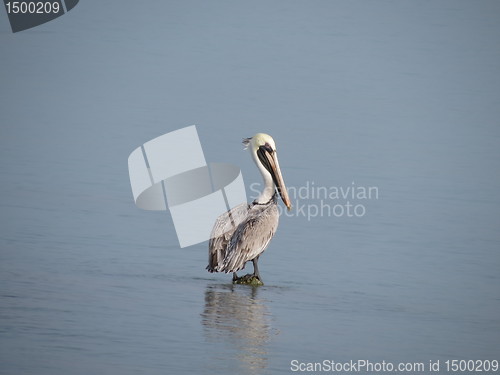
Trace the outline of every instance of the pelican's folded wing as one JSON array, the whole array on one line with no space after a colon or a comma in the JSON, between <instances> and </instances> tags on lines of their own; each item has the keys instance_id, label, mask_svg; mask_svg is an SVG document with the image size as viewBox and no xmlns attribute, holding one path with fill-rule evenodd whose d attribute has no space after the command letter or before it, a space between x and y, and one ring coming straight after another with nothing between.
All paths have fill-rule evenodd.
<instances>
[{"instance_id":1,"label":"pelican's folded wing","mask_svg":"<svg viewBox=\"0 0 500 375\"><path fill-rule=\"evenodd\" d=\"M247 219L241 224L238 227L228 243L224 261L222 268L225 272L235 272L243 268L246 262L255 258L261 254L266 249L278 226L279 214L276 204L272 204L262 208L254 205L254 209L250 211Z\"/></svg>"}]
</instances>

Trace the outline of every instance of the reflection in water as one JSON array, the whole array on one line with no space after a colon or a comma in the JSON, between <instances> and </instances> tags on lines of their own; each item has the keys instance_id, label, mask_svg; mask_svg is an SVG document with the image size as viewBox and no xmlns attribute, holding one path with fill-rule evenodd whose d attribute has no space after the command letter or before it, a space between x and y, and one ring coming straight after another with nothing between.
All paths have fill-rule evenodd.
<instances>
[{"instance_id":1,"label":"reflection in water","mask_svg":"<svg viewBox=\"0 0 500 375\"><path fill-rule=\"evenodd\" d=\"M269 314L263 300L257 298L258 288L252 287L241 287L230 285L208 285L205 294L205 308L202 314L202 323L208 343L224 343L234 350L240 368L231 369L236 373L260 374L267 367L268 355L265 344L269 341L270 333ZM216 363L231 363L231 358L221 357L220 353L214 357ZM229 353L226 347L225 354Z\"/></svg>"}]
</instances>

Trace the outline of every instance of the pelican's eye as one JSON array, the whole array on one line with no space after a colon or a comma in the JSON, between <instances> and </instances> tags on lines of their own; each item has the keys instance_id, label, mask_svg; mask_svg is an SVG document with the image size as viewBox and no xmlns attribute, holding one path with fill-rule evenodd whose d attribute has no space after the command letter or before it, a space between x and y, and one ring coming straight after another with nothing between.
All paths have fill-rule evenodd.
<instances>
[{"instance_id":1,"label":"pelican's eye","mask_svg":"<svg viewBox=\"0 0 500 375\"><path fill-rule=\"evenodd\" d=\"M271 154L274 152L273 148L269 145L270 144L266 142L265 145L261 146L261 148L263 148L268 152Z\"/></svg>"}]
</instances>

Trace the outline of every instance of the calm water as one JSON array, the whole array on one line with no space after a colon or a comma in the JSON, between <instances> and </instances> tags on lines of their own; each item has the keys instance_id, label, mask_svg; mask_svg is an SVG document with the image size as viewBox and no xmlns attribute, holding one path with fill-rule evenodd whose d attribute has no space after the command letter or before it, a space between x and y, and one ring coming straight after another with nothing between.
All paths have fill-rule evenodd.
<instances>
[{"instance_id":1,"label":"calm water","mask_svg":"<svg viewBox=\"0 0 500 375\"><path fill-rule=\"evenodd\" d=\"M174 373L265 374L290 373L290 361L355 360L424 362L451 359L499 359L500 347L500 105L500 6L497 1L378 2L218 2L146 2L86 0L60 19L28 31L12 35L4 11L0 16L1 63L0 120L0 374L169 374ZM257 288L230 285L230 276L206 273L207 243L180 250L169 213L141 211L134 206L128 178L127 157L135 147L159 135L196 123L207 160L240 164L250 197L260 176L239 141L262 130L275 136L286 183L297 191L291 216L282 216L278 233L259 263L266 286ZM329 190L376 187L377 197L312 197L313 186ZM338 215L348 202L363 216ZM309 186L309 196L299 195L300 188Z\"/></svg>"}]
</instances>

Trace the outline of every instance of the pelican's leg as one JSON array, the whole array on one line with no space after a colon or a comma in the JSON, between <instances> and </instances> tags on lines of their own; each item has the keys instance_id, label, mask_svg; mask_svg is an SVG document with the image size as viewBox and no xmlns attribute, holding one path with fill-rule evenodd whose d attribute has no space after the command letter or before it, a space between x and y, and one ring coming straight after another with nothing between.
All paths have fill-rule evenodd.
<instances>
[{"instance_id":1,"label":"pelican's leg","mask_svg":"<svg viewBox=\"0 0 500 375\"><path fill-rule=\"evenodd\" d=\"M237 276L236 272L233 272L233 282L237 280L238 280L238 276Z\"/></svg>"},{"instance_id":2,"label":"pelican's leg","mask_svg":"<svg viewBox=\"0 0 500 375\"><path fill-rule=\"evenodd\" d=\"M259 256L258 256L252 260L254 269L253 277L254 276L261 281L262 281L259 273L258 266L258 262Z\"/></svg>"}]
</instances>

